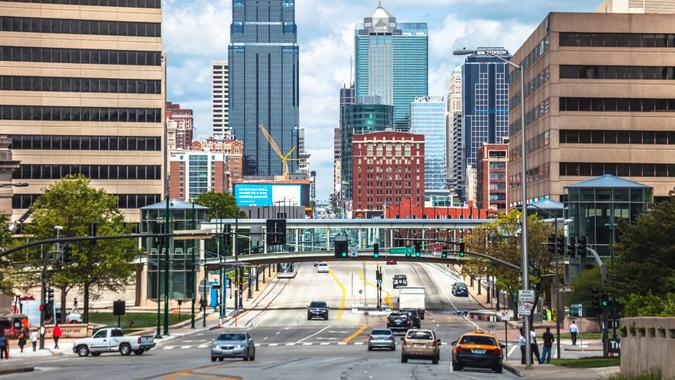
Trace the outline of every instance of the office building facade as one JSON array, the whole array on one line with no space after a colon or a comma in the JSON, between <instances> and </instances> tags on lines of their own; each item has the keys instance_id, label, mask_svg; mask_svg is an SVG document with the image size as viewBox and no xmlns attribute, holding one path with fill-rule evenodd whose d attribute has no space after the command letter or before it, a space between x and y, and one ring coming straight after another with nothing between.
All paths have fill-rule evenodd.
<instances>
[{"instance_id":1,"label":"office building facade","mask_svg":"<svg viewBox=\"0 0 675 380\"><path fill-rule=\"evenodd\" d=\"M379 96L384 104L394 106L394 118L396 130L409 130L409 105L415 98L428 96L428 29L426 23L397 23L396 18L379 5L371 16L364 19L364 23L357 26L355 33L355 42L356 96Z\"/></svg>"},{"instance_id":2,"label":"office building facade","mask_svg":"<svg viewBox=\"0 0 675 380\"><path fill-rule=\"evenodd\" d=\"M671 115L675 110L675 76L672 64L675 60L675 36L672 29L675 15L661 14L555 13L550 13L513 57L514 61L524 65L526 89L525 107L528 201L546 199L563 200L564 187L595 177L610 174L652 187L655 199L666 198L675 186L675 124ZM513 204L521 200L521 130L519 92L521 78L516 77L511 84L514 95L511 108L509 183L509 198Z\"/></svg>"},{"instance_id":3,"label":"office building facade","mask_svg":"<svg viewBox=\"0 0 675 380\"><path fill-rule=\"evenodd\" d=\"M184 149L190 149L193 137L193 109L184 109L178 104L167 102L166 105L166 119L168 135L167 143L169 150Z\"/></svg>"},{"instance_id":4,"label":"office building facade","mask_svg":"<svg viewBox=\"0 0 675 380\"><path fill-rule=\"evenodd\" d=\"M202 141L197 140L193 141L190 151L222 153L224 156L226 180L228 176L230 181L226 181L226 191L232 191L232 185L237 180L243 178L243 143L238 140L221 140L210 137Z\"/></svg>"},{"instance_id":5,"label":"office building facade","mask_svg":"<svg viewBox=\"0 0 675 380\"><path fill-rule=\"evenodd\" d=\"M508 144L484 144L477 153L477 173L476 204L479 209L491 209L500 212L506 212L508 209L507 188L508 170Z\"/></svg>"},{"instance_id":6,"label":"office building facade","mask_svg":"<svg viewBox=\"0 0 675 380\"><path fill-rule=\"evenodd\" d=\"M229 123L229 68L227 62L221 61L217 61L212 63L212 89L211 94L212 120L212 136L218 139L230 139L232 135Z\"/></svg>"},{"instance_id":7,"label":"office building facade","mask_svg":"<svg viewBox=\"0 0 675 380\"><path fill-rule=\"evenodd\" d=\"M295 21L295 2L291 0L272 0L264 2L236 0L232 6L232 22L230 30L229 59L229 71L230 127L235 138L244 142L244 175L273 176L282 174L282 161L271 147L260 130L258 125L263 125L284 154L296 148L292 158L297 158L299 115L299 48L297 42L297 27ZM297 161L289 161L289 171L297 172Z\"/></svg>"},{"instance_id":8,"label":"office building facade","mask_svg":"<svg viewBox=\"0 0 675 380\"><path fill-rule=\"evenodd\" d=\"M454 119L456 114L461 114L462 108L462 65L457 65L450 76L450 83L447 98L446 132L447 140L447 179L449 188L453 190L454 176L453 172L454 154L453 137Z\"/></svg>"},{"instance_id":9,"label":"office building facade","mask_svg":"<svg viewBox=\"0 0 675 380\"><path fill-rule=\"evenodd\" d=\"M425 174L425 197L428 201L433 196L446 196L450 194L447 188L447 160L446 105L444 97L426 97L424 98L416 98L410 105L410 117L411 133L422 134L425 139L425 154L424 158Z\"/></svg>"},{"instance_id":10,"label":"office building facade","mask_svg":"<svg viewBox=\"0 0 675 380\"><path fill-rule=\"evenodd\" d=\"M457 112L453 115L452 124L452 132L449 137L451 141L450 146L451 144L452 151L450 155L452 159L450 171L450 189L461 199L465 199L466 187L464 165L464 157L462 125L462 112Z\"/></svg>"},{"instance_id":11,"label":"office building facade","mask_svg":"<svg viewBox=\"0 0 675 380\"><path fill-rule=\"evenodd\" d=\"M12 157L22 163L13 174L13 182L26 182L30 186L15 189L12 201L13 219L19 219L49 185L69 174L82 174L92 179L92 185L116 196L128 222L139 222L139 208L160 201L163 192L162 145L165 100L161 29L162 15L160 0L149 0L142 3L132 2L83 2L44 1L38 2L0 2L0 16L2 20L0 59L0 128L12 141Z\"/></svg>"},{"instance_id":12,"label":"office building facade","mask_svg":"<svg viewBox=\"0 0 675 380\"><path fill-rule=\"evenodd\" d=\"M607 13L642 13L640 14L649 13L675 13L675 2L668 0L604 0L600 6L596 10L596 12Z\"/></svg>"}]
</instances>

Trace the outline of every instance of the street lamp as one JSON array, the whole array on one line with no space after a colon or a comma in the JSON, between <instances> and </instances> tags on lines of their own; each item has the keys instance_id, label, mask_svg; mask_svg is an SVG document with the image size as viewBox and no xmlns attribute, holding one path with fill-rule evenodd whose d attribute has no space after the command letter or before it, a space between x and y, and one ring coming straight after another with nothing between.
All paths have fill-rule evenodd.
<instances>
[{"instance_id":1,"label":"street lamp","mask_svg":"<svg viewBox=\"0 0 675 380\"><path fill-rule=\"evenodd\" d=\"M527 212L526 208L527 202L527 177L526 173L527 169L526 156L525 119L525 104L524 81L524 67L497 55L488 50L482 50L480 53L494 57L520 71L520 99L521 121L521 184L523 211L522 216L521 243L521 268L522 290L529 290L528 267L527 232ZM532 366L531 356L530 333L530 323L529 318L525 318L523 324L526 343L526 357L527 369ZM458 56L478 54L479 50L469 50L465 49L453 51L454 55Z\"/></svg>"}]
</instances>

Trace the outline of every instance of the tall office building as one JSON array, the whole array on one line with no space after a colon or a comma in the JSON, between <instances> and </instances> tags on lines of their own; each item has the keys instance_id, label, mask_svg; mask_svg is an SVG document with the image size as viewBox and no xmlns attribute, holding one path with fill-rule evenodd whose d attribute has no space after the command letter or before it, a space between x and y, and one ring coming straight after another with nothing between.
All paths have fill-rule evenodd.
<instances>
[{"instance_id":1,"label":"tall office building","mask_svg":"<svg viewBox=\"0 0 675 380\"><path fill-rule=\"evenodd\" d=\"M446 132L447 140L447 175L448 187L453 190L453 185L454 180L453 167L454 158L453 155L454 149L452 145L453 141L452 137L453 135L454 117L456 113L461 113L462 109L462 65L457 65L450 76L450 83L447 98Z\"/></svg>"},{"instance_id":2,"label":"tall office building","mask_svg":"<svg viewBox=\"0 0 675 380\"><path fill-rule=\"evenodd\" d=\"M425 198L428 200L435 196L448 196L449 192L447 189L447 152L446 119L446 105L444 97L426 97L422 98L416 98L410 105L410 117L411 133L420 134L424 136L425 146L424 154L425 180Z\"/></svg>"},{"instance_id":3,"label":"tall office building","mask_svg":"<svg viewBox=\"0 0 675 380\"><path fill-rule=\"evenodd\" d=\"M491 55L493 54L505 59L510 59L510 54L503 48L480 48L477 54L470 55L465 61L463 66L462 93L463 102L462 106L463 150L463 170L467 175L467 181L471 178L476 178L476 154L479 148L486 144L502 143L504 138L508 137L509 117L509 69L508 64L498 58ZM466 193L464 199L475 199L475 194ZM466 183L466 189L475 188L475 183Z\"/></svg>"},{"instance_id":4,"label":"tall office building","mask_svg":"<svg viewBox=\"0 0 675 380\"><path fill-rule=\"evenodd\" d=\"M297 42L297 27L295 23L295 2L290 0L248 1L234 0L232 7L233 20L230 31L229 59L230 81L230 127L235 138L244 141L244 175L269 176L282 174L282 161L267 142L258 127L261 123L269 132L271 136L284 154L298 145L299 109L299 48ZM294 173L297 169L297 161L289 161L289 170ZM297 148L291 158L298 157Z\"/></svg>"},{"instance_id":5,"label":"tall office building","mask_svg":"<svg viewBox=\"0 0 675 380\"><path fill-rule=\"evenodd\" d=\"M340 122L339 127L334 129L334 183L333 198L335 205L339 204L342 197L342 131L345 126L346 110L347 106L356 104L355 88L353 82L349 87L343 86L340 90L340 107L339 111L340 117Z\"/></svg>"},{"instance_id":6,"label":"tall office building","mask_svg":"<svg viewBox=\"0 0 675 380\"><path fill-rule=\"evenodd\" d=\"M597 8L596 12L607 13L675 13L675 3L671 0L604 0L602 4Z\"/></svg>"},{"instance_id":7,"label":"tall office building","mask_svg":"<svg viewBox=\"0 0 675 380\"><path fill-rule=\"evenodd\" d=\"M508 143L502 144L484 144L479 150L477 154L476 204L479 209L490 209L505 213L508 209L507 190L507 182L508 174L507 170L508 160Z\"/></svg>"},{"instance_id":8,"label":"tall office building","mask_svg":"<svg viewBox=\"0 0 675 380\"><path fill-rule=\"evenodd\" d=\"M191 146L193 137L193 110L191 109L181 108L180 104L176 104L171 102L166 102L166 121L168 138L167 141L169 151L178 149L185 150L189 150Z\"/></svg>"},{"instance_id":9,"label":"tall office building","mask_svg":"<svg viewBox=\"0 0 675 380\"><path fill-rule=\"evenodd\" d=\"M82 174L92 179L92 185L115 195L128 221L137 223L140 215L138 208L158 202L163 192L162 143L165 100L161 29L162 13L160 0L130 1L4 1L0 2L1 31L0 38L3 42L0 52L0 130L11 138L13 159L22 163L12 176L15 182L27 182L30 186L16 189L13 196L13 219L19 218L50 184L69 174Z\"/></svg>"},{"instance_id":10,"label":"tall office building","mask_svg":"<svg viewBox=\"0 0 675 380\"><path fill-rule=\"evenodd\" d=\"M465 199L466 190L465 173L463 169L464 156L462 126L462 112L458 112L453 115L452 128L452 132L449 138L451 142L452 152L448 155L452 157L450 183L450 189L458 196L463 199Z\"/></svg>"},{"instance_id":11,"label":"tall office building","mask_svg":"<svg viewBox=\"0 0 675 380\"><path fill-rule=\"evenodd\" d=\"M212 118L212 136L217 139L230 139L232 136L229 121L229 70L227 62L218 61L212 63L212 91L211 96Z\"/></svg>"},{"instance_id":12,"label":"tall office building","mask_svg":"<svg viewBox=\"0 0 675 380\"><path fill-rule=\"evenodd\" d=\"M409 130L409 105L415 98L428 96L428 31L426 23L397 23L396 18L379 5L371 16L364 19L364 23L357 26L355 33L356 96L379 96L384 104L394 106L394 118L396 130Z\"/></svg>"}]
</instances>

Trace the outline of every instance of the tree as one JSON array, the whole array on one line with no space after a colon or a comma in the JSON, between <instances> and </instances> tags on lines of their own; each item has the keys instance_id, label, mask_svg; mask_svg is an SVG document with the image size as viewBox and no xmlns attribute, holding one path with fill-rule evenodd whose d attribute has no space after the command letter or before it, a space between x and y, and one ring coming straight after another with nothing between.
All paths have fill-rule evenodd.
<instances>
[{"instance_id":1,"label":"tree","mask_svg":"<svg viewBox=\"0 0 675 380\"><path fill-rule=\"evenodd\" d=\"M8 262L5 258L0 263L0 292L9 295L13 293L13 283ZM12 243L12 234L9 228L9 220L8 215L0 214L0 248L5 249L9 247Z\"/></svg>"},{"instance_id":2,"label":"tree","mask_svg":"<svg viewBox=\"0 0 675 380\"><path fill-rule=\"evenodd\" d=\"M571 287L573 290L566 299L568 304L582 304L585 310L591 310L592 292L593 288L602 288L601 276L598 266L582 271L576 279L572 283Z\"/></svg>"},{"instance_id":3,"label":"tree","mask_svg":"<svg viewBox=\"0 0 675 380\"><path fill-rule=\"evenodd\" d=\"M126 223L123 215L117 206L117 199L103 190L92 188L89 178L79 175L65 177L48 187L43 195L33 205L32 221L25 229L27 233L33 235L36 240L55 238L55 226L61 226L60 237L88 236L90 223L96 224L97 235L112 235L129 234L133 230ZM72 254L72 261L56 260L56 247L34 250L28 254L29 267L42 268L42 253L49 261L48 282L61 290L61 317L65 317L66 311L65 301L67 293L77 286L83 290L84 322L88 322L90 297L99 290L118 290L128 284L134 271L133 261L137 256L136 240L130 239L116 239L93 242L88 241L69 243L60 250L68 249ZM40 273L26 274L32 278L32 282L39 281ZM17 255L26 255L20 251Z\"/></svg>"},{"instance_id":4,"label":"tree","mask_svg":"<svg viewBox=\"0 0 675 380\"><path fill-rule=\"evenodd\" d=\"M209 208L208 215L209 219L222 218L227 219L242 218L246 218L246 214L239 209L234 198L231 194L225 193L208 192L200 195L194 202L195 203Z\"/></svg>"}]
</instances>

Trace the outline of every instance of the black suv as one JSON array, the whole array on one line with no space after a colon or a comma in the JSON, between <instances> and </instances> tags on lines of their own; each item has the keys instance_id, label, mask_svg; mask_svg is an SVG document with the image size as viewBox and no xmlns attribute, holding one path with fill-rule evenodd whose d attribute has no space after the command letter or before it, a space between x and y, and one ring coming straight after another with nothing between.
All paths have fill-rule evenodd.
<instances>
[{"instance_id":1,"label":"black suv","mask_svg":"<svg viewBox=\"0 0 675 380\"><path fill-rule=\"evenodd\" d=\"M307 309L308 314L307 315L307 319L310 320L316 318L320 318L328 320L328 308L326 302L322 301L312 301Z\"/></svg>"},{"instance_id":2,"label":"black suv","mask_svg":"<svg viewBox=\"0 0 675 380\"><path fill-rule=\"evenodd\" d=\"M411 322L413 328L421 328L421 321L420 316L418 310L414 309L404 309L399 311L402 313L405 313L408 317Z\"/></svg>"},{"instance_id":3,"label":"black suv","mask_svg":"<svg viewBox=\"0 0 675 380\"><path fill-rule=\"evenodd\" d=\"M404 287L408 285L407 278L407 276L406 275L402 275L398 274L393 276L393 288L397 288L402 286Z\"/></svg>"},{"instance_id":4,"label":"black suv","mask_svg":"<svg viewBox=\"0 0 675 380\"><path fill-rule=\"evenodd\" d=\"M412 326L412 322L406 313L394 312L388 315L387 322L387 327L395 333L395 334L400 333L405 334Z\"/></svg>"}]
</instances>

